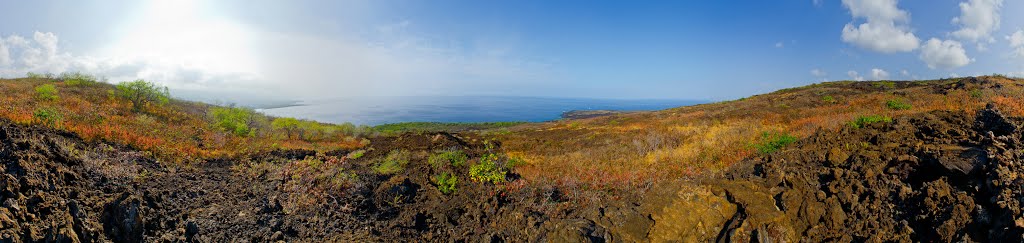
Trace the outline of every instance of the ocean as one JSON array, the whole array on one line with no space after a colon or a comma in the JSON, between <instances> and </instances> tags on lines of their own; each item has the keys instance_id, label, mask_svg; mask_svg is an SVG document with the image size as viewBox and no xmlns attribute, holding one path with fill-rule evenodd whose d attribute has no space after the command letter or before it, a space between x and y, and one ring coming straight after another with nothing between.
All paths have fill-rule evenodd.
<instances>
[{"instance_id":1,"label":"ocean","mask_svg":"<svg viewBox=\"0 0 1024 243\"><path fill-rule=\"evenodd\" d=\"M359 125L374 125L403 122L488 122L511 121L542 122L560 119L562 113L574 110L602 110L635 111L658 110L681 106L698 104L706 102L691 100L624 99L556 98L530 97L502 97L460 96L458 97L377 97L351 98L302 102L292 106L257 110L268 115L316 120L321 122L338 123L350 122Z\"/></svg>"}]
</instances>

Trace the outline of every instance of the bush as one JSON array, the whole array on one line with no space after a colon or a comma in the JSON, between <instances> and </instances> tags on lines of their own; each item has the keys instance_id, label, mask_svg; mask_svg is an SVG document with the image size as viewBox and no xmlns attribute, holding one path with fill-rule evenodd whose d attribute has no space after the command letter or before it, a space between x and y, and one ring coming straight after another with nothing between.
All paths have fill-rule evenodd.
<instances>
[{"instance_id":1,"label":"bush","mask_svg":"<svg viewBox=\"0 0 1024 243\"><path fill-rule=\"evenodd\" d=\"M439 191L443 194L449 194L453 193L457 191L457 186L458 178L453 174L446 173L442 173L435 176L434 180L437 187Z\"/></svg>"},{"instance_id":2,"label":"bush","mask_svg":"<svg viewBox=\"0 0 1024 243\"><path fill-rule=\"evenodd\" d=\"M836 103L837 101L834 97L830 95L827 95L823 97L822 100L823 101L827 103Z\"/></svg>"},{"instance_id":3,"label":"bush","mask_svg":"<svg viewBox=\"0 0 1024 243\"><path fill-rule=\"evenodd\" d=\"M133 105L133 111L141 111L147 105L153 104L156 105L163 105L169 102L170 97L167 87L160 87L153 83L141 79L129 82L123 82L116 85L117 95L130 101Z\"/></svg>"},{"instance_id":4,"label":"bush","mask_svg":"<svg viewBox=\"0 0 1024 243\"><path fill-rule=\"evenodd\" d=\"M410 153L409 151L400 149L392 151L378 164L373 168L376 173L381 174L394 174L400 172L404 170L406 165L409 163Z\"/></svg>"},{"instance_id":5,"label":"bush","mask_svg":"<svg viewBox=\"0 0 1024 243\"><path fill-rule=\"evenodd\" d=\"M893 121L890 117L877 115L872 115L868 116L861 116L857 118L848 125L856 129L862 128L869 124L878 123L889 123Z\"/></svg>"},{"instance_id":6,"label":"bush","mask_svg":"<svg viewBox=\"0 0 1024 243\"><path fill-rule=\"evenodd\" d=\"M254 110L243 108L229 107L223 108L219 107L215 107L210 109L211 114L215 120L215 124L223 130L239 136L251 136L254 132L249 126L257 115Z\"/></svg>"},{"instance_id":7,"label":"bush","mask_svg":"<svg viewBox=\"0 0 1024 243\"><path fill-rule=\"evenodd\" d=\"M912 108L912 105L901 100L897 100L893 99L894 100L890 100L886 101L886 105L889 109L896 110L908 110Z\"/></svg>"},{"instance_id":8,"label":"bush","mask_svg":"<svg viewBox=\"0 0 1024 243\"><path fill-rule=\"evenodd\" d=\"M44 100L51 101L56 100L59 98L57 94L57 90L55 86L51 84L45 84L36 87L35 90L39 99Z\"/></svg>"},{"instance_id":9,"label":"bush","mask_svg":"<svg viewBox=\"0 0 1024 243\"><path fill-rule=\"evenodd\" d=\"M53 79L54 77L55 76L51 73L39 73L29 72L25 75L29 78L40 79Z\"/></svg>"},{"instance_id":10,"label":"bush","mask_svg":"<svg viewBox=\"0 0 1024 243\"><path fill-rule=\"evenodd\" d=\"M761 138L761 142L754 145L758 152L762 154L769 154L775 152L788 145L797 141L797 138L786 133L781 133L763 132Z\"/></svg>"},{"instance_id":11,"label":"bush","mask_svg":"<svg viewBox=\"0 0 1024 243\"><path fill-rule=\"evenodd\" d=\"M891 89L895 88L895 82L891 81L876 81L878 82L874 82L872 85L877 88L887 89Z\"/></svg>"},{"instance_id":12,"label":"bush","mask_svg":"<svg viewBox=\"0 0 1024 243\"><path fill-rule=\"evenodd\" d=\"M288 139L291 139L293 134L295 134L299 128L299 120L292 118L276 118L270 125L275 129L280 130L284 130Z\"/></svg>"},{"instance_id":13,"label":"bush","mask_svg":"<svg viewBox=\"0 0 1024 243\"><path fill-rule=\"evenodd\" d=\"M38 123L44 124L51 127L57 127L62 119L60 112L53 108L48 107L44 108L40 108L36 109L33 113L33 119Z\"/></svg>"},{"instance_id":14,"label":"bush","mask_svg":"<svg viewBox=\"0 0 1024 243\"><path fill-rule=\"evenodd\" d=\"M95 76L79 73L81 72L66 72L59 75L58 79L63 81L68 85L74 86L81 85L91 85L97 83L99 80Z\"/></svg>"},{"instance_id":15,"label":"bush","mask_svg":"<svg viewBox=\"0 0 1024 243\"><path fill-rule=\"evenodd\" d=\"M439 153L431 155L428 159L429 164L436 168L440 168L446 165L450 165L453 167L459 167L463 165L469 157L465 153L460 150L456 150L451 150L443 151Z\"/></svg>"},{"instance_id":16,"label":"bush","mask_svg":"<svg viewBox=\"0 0 1024 243\"><path fill-rule=\"evenodd\" d=\"M357 150L347 155L348 158L351 159L358 159L364 156L365 152L365 150Z\"/></svg>"},{"instance_id":17,"label":"bush","mask_svg":"<svg viewBox=\"0 0 1024 243\"><path fill-rule=\"evenodd\" d=\"M498 157L493 154L488 154L481 158L480 162L470 168L470 174L471 180L478 182L484 182L499 183L505 181L506 171L498 166Z\"/></svg>"}]
</instances>

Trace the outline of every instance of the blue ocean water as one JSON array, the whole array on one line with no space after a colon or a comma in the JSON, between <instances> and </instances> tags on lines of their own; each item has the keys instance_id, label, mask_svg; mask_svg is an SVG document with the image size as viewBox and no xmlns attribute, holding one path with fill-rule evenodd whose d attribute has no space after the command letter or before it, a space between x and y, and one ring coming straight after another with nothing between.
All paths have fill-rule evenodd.
<instances>
[{"instance_id":1,"label":"blue ocean water","mask_svg":"<svg viewBox=\"0 0 1024 243\"><path fill-rule=\"evenodd\" d=\"M702 103L704 101L684 100L639 100L570 98L513 97L458 96L460 97L382 97L352 98L305 102L295 106L258 110L268 115L292 117L335 123L350 122L356 124L375 125L402 122L483 122L516 121L541 122L559 119L563 112L575 110L618 110L622 111L657 110Z\"/></svg>"}]
</instances>

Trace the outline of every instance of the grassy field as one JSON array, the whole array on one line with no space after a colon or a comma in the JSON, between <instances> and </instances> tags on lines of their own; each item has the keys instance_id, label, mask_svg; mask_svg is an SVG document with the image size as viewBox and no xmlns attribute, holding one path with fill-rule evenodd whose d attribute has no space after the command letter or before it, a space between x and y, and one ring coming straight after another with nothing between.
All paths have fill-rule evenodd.
<instances>
[{"instance_id":1,"label":"grassy field","mask_svg":"<svg viewBox=\"0 0 1024 243\"><path fill-rule=\"evenodd\" d=\"M651 186L655 182L697 175L715 175L747 157L757 155L762 148L772 151L782 149L794 138L804 138L819 129L842 129L858 119L885 119L909 114L939 110L972 112L992 102L1011 115L1024 115L1024 81L1000 76L905 82L882 81L878 82L830 82L783 90L738 100L675 108L666 110L530 125L511 133L495 135L508 154L525 159L526 165L517 169L523 176L534 183L563 185L584 189L626 189Z\"/></svg>"},{"instance_id":2,"label":"grassy field","mask_svg":"<svg viewBox=\"0 0 1024 243\"><path fill-rule=\"evenodd\" d=\"M187 164L215 158L222 158L255 153L281 148L298 148L325 151L341 149L352 149L364 146L368 142L346 127L293 119L282 127L275 127L272 123L280 118L269 117L243 108L221 107L201 103L170 99L165 103L147 103L138 108L128 99L123 97L114 85L100 82L89 76L80 75L75 78L43 77L12 79L0 79L0 117L22 124L36 124L65 129L91 141L106 141L128 145L151 153L162 161L171 164Z\"/></svg>"}]
</instances>

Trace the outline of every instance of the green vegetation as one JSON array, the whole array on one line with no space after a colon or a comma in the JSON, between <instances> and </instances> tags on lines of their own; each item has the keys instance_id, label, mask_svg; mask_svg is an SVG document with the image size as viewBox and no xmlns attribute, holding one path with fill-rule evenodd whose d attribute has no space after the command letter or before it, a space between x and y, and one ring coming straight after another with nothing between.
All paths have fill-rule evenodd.
<instances>
[{"instance_id":1,"label":"green vegetation","mask_svg":"<svg viewBox=\"0 0 1024 243\"><path fill-rule=\"evenodd\" d=\"M437 175L434 177L434 181L438 189L441 193L446 195L453 193L457 191L457 187L458 179L454 174L450 174L446 172Z\"/></svg>"},{"instance_id":2,"label":"green vegetation","mask_svg":"<svg viewBox=\"0 0 1024 243\"><path fill-rule=\"evenodd\" d=\"M978 99L982 98L983 93L978 89L972 89L969 91L969 95L973 98Z\"/></svg>"},{"instance_id":3,"label":"green vegetation","mask_svg":"<svg viewBox=\"0 0 1024 243\"><path fill-rule=\"evenodd\" d=\"M431 166L435 168L440 168L446 165L449 165L453 167L460 167L465 164L468 157L464 152L460 150L453 150L448 150L435 154L429 156L428 161Z\"/></svg>"},{"instance_id":4,"label":"green vegetation","mask_svg":"<svg viewBox=\"0 0 1024 243\"><path fill-rule=\"evenodd\" d=\"M895 82L891 81L877 81L872 84L875 88L890 89L896 88L895 87Z\"/></svg>"},{"instance_id":5,"label":"green vegetation","mask_svg":"<svg viewBox=\"0 0 1024 243\"><path fill-rule=\"evenodd\" d=\"M373 168L376 173L381 174L394 174L403 171L408 163L411 156L410 151L400 149L392 151L379 163Z\"/></svg>"},{"instance_id":6,"label":"green vegetation","mask_svg":"<svg viewBox=\"0 0 1024 243\"><path fill-rule=\"evenodd\" d=\"M254 134L254 130L250 128L250 124L254 123L258 115L255 111L246 108L230 107L214 107L210 109L210 115L214 118L216 126L226 131L239 136L250 136Z\"/></svg>"},{"instance_id":7,"label":"green vegetation","mask_svg":"<svg viewBox=\"0 0 1024 243\"><path fill-rule=\"evenodd\" d=\"M169 102L170 96L167 87L160 87L153 83L141 79L129 82L123 82L116 85L116 96L129 100L133 105L133 111L140 112L147 105L163 105Z\"/></svg>"},{"instance_id":8,"label":"green vegetation","mask_svg":"<svg viewBox=\"0 0 1024 243\"><path fill-rule=\"evenodd\" d=\"M776 132L764 132L761 137L760 142L754 145L757 151L762 154L770 154L775 152L788 145L793 143L797 141L796 137L786 133Z\"/></svg>"},{"instance_id":9,"label":"green vegetation","mask_svg":"<svg viewBox=\"0 0 1024 243\"><path fill-rule=\"evenodd\" d=\"M64 72L57 78L62 81L66 84L71 86L86 85L86 86L95 84L99 82L100 80L94 76L77 72Z\"/></svg>"},{"instance_id":10,"label":"green vegetation","mask_svg":"<svg viewBox=\"0 0 1024 243\"><path fill-rule=\"evenodd\" d=\"M892 118L886 116L876 115L871 115L869 116L861 116L857 118L853 121L849 123L850 126L856 129L862 128L869 124L878 123L888 123L892 122Z\"/></svg>"},{"instance_id":11,"label":"green vegetation","mask_svg":"<svg viewBox=\"0 0 1024 243\"><path fill-rule=\"evenodd\" d=\"M38 98L42 100L52 101L58 99L57 90L55 86L51 84L42 84L44 85L37 86L35 89Z\"/></svg>"},{"instance_id":12,"label":"green vegetation","mask_svg":"<svg viewBox=\"0 0 1024 243\"><path fill-rule=\"evenodd\" d=\"M472 181L498 183L505 181L506 171L498 166L498 156L494 154L488 154L480 159L480 162L470 167L470 176Z\"/></svg>"},{"instance_id":13,"label":"green vegetation","mask_svg":"<svg viewBox=\"0 0 1024 243\"><path fill-rule=\"evenodd\" d=\"M40 79L51 79L53 78L53 74L49 73L39 73L29 72L25 75L29 78Z\"/></svg>"},{"instance_id":14,"label":"green vegetation","mask_svg":"<svg viewBox=\"0 0 1024 243\"><path fill-rule=\"evenodd\" d=\"M823 103L824 102L829 103L836 103L837 101L834 97L830 95L827 95L822 98Z\"/></svg>"},{"instance_id":15,"label":"green vegetation","mask_svg":"<svg viewBox=\"0 0 1024 243\"><path fill-rule=\"evenodd\" d=\"M448 132L459 131L484 130L491 129L512 127L518 125L524 124L527 122L494 122L472 123L452 123L430 122L408 122L404 123L397 123L380 125L373 127L373 130L385 134L396 134L406 132L439 132L444 131Z\"/></svg>"},{"instance_id":16,"label":"green vegetation","mask_svg":"<svg viewBox=\"0 0 1024 243\"><path fill-rule=\"evenodd\" d=\"M886 101L886 105L889 109L896 110L908 110L912 108L912 105L908 103L901 100L895 99L891 99L893 100L888 100Z\"/></svg>"},{"instance_id":17,"label":"green vegetation","mask_svg":"<svg viewBox=\"0 0 1024 243\"><path fill-rule=\"evenodd\" d=\"M299 120L294 118L277 118L272 121L271 125L274 129L279 130L283 130L286 134L286 138L291 139L298 130Z\"/></svg>"},{"instance_id":18,"label":"green vegetation","mask_svg":"<svg viewBox=\"0 0 1024 243\"><path fill-rule=\"evenodd\" d=\"M347 155L348 158L351 159L358 159L364 156L365 152L365 150L357 150Z\"/></svg>"},{"instance_id":19,"label":"green vegetation","mask_svg":"<svg viewBox=\"0 0 1024 243\"><path fill-rule=\"evenodd\" d=\"M62 118L60 112L53 108L49 107L41 108L36 109L33 113L33 118L36 122L44 124L51 127L58 127Z\"/></svg>"}]
</instances>

